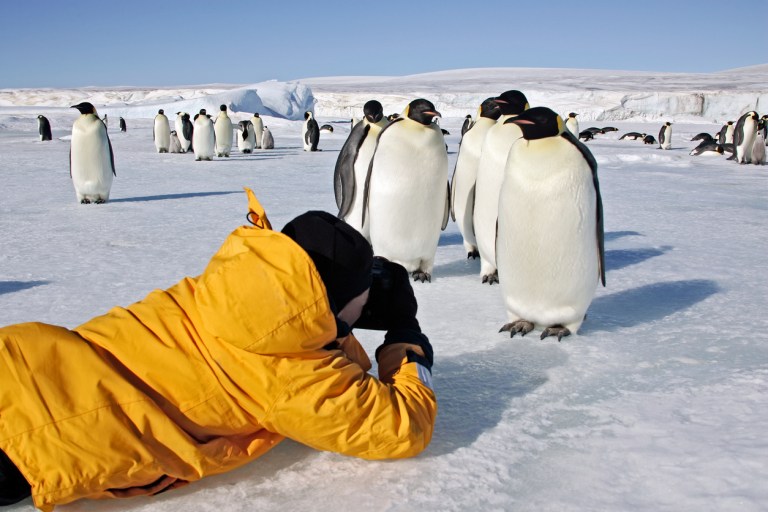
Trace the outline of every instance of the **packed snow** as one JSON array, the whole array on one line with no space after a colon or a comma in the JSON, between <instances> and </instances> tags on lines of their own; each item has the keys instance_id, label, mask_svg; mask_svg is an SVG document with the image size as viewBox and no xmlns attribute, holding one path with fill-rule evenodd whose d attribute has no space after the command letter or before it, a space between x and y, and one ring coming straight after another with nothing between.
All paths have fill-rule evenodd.
<instances>
[{"instance_id":1,"label":"packed snow","mask_svg":"<svg viewBox=\"0 0 768 512\"><path fill-rule=\"evenodd\" d=\"M461 123L485 98L516 87L526 93L532 105L546 105L563 114L579 112L581 127L613 125L618 129L586 143L596 157L605 212L607 287L599 289L578 336L540 341L534 332L521 339L497 333L506 320L500 287L480 284L479 260L467 260L456 224L450 223L440 239L432 283L415 283L420 323L435 347L434 383L440 409L432 444L417 458L375 463L314 450L288 440L248 466L151 498L77 502L61 510L117 511L355 510L674 511L762 511L768 509L768 306L765 261L768 250L768 166L740 165L719 156L689 156L694 134L715 131L747 110L768 111L768 70L765 66L714 74L649 74L617 71L508 69L455 71L404 77L316 78L285 84L238 86L0 91L0 235L0 325L37 320L72 328L115 305L127 305L202 270L229 232L246 221L245 186L255 190L276 229L309 208L336 212L332 182L334 164L355 117L368 99L380 99L387 113L399 111L412 99L425 96L442 112L451 173L456 160ZM228 103L235 123L264 107L264 122L275 134L275 149L195 163L193 154L157 154L152 141L152 118L159 107L167 112L217 110L217 102ZM107 205L78 205L68 172L69 137L77 112L67 106L91 100L102 115L108 112L117 173ZM300 113L313 108L320 124L333 124L334 133L322 133L317 154L302 151ZM656 135L664 121L674 121L673 145L670 151L618 137L629 130ZM38 141L36 115L50 117L54 141ZM382 339L381 332L357 331L370 355ZM128 132L117 131L117 116L126 117ZM33 510L30 499L8 509Z\"/></svg>"}]
</instances>

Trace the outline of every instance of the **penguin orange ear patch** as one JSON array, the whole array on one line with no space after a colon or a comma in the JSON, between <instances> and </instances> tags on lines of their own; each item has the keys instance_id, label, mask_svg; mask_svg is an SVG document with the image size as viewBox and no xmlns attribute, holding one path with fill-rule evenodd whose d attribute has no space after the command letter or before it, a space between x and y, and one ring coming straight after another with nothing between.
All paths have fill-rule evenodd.
<instances>
[{"instance_id":1,"label":"penguin orange ear patch","mask_svg":"<svg viewBox=\"0 0 768 512\"><path fill-rule=\"evenodd\" d=\"M557 117L557 121L558 133L563 133L565 129L565 126L562 118L558 115Z\"/></svg>"}]
</instances>

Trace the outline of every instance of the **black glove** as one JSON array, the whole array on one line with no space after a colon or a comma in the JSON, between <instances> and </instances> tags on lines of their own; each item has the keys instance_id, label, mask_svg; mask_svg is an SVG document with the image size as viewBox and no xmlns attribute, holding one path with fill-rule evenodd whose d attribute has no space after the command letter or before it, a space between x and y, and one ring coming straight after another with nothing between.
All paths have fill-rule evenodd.
<instances>
[{"instance_id":1,"label":"black glove","mask_svg":"<svg viewBox=\"0 0 768 512\"><path fill-rule=\"evenodd\" d=\"M403 266L378 256L373 258L372 273L372 282L367 303L364 307L359 320L355 323L354 328L376 330L410 329L420 333L421 331L416 315L418 306L411 284L409 275Z\"/></svg>"},{"instance_id":2,"label":"black glove","mask_svg":"<svg viewBox=\"0 0 768 512\"><path fill-rule=\"evenodd\" d=\"M407 358L408 362L417 362L431 371L433 363L433 349L426 335L420 332L411 329L403 328L389 330L386 334L384 341L375 351L375 356L378 363L382 366L382 360L379 358L391 348L393 350L404 350ZM420 348L423 353L423 356L414 350L408 348L407 345L414 345ZM402 361L402 352L398 356Z\"/></svg>"}]
</instances>

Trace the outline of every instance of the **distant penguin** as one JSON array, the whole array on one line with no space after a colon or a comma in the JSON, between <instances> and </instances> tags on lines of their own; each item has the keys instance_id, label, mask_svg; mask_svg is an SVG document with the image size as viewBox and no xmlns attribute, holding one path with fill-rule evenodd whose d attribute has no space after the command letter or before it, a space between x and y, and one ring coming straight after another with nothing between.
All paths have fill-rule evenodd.
<instances>
[{"instance_id":1,"label":"distant penguin","mask_svg":"<svg viewBox=\"0 0 768 512\"><path fill-rule=\"evenodd\" d=\"M124 118L120 116L119 121L119 126L120 132L126 132L127 130L127 126Z\"/></svg>"},{"instance_id":2,"label":"distant penguin","mask_svg":"<svg viewBox=\"0 0 768 512\"><path fill-rule=\"evenodd\" d=\"M735 159L739 164L751 163L751 159L752 151L757 133L757 129L759 117L756 111L749 111L742 115L736 123L733 136L733 142L735 149Z\"/></svg>"},{"instance_id":3,"label":"distant penguin","mask_svg":"<svg viewBox=\"0 0 768 512\"><path fill-rule=\"evenodd\" d=\"M199 113L195 115L192 146L196 157L196 161L211 161L215 153L215 133L213 123L206 113L205 109L201 109Z\"/></svg>"},{"instance_id":4,"label":"distant penguin","mask_svg":"<svg viewBox=\"0 0 768 512\"><path fill-rule=\"evenodd\" d=\"M255 139L255 148L262 148L261 141L264 128L263 121L258 113L254 113L250 120L252 125Z\"/></svg>"},{"instance_id":5,"label":"distant penguin","mask_svg":"<svg viewBox=\"0 0 768 512\"><path fill-rule=\"evenodd\" d=\"M91 103L84 102L70 107L79 110L80 115L74 123L72 129L70 156L70 175L72 179L78 202L82 204L97 203L104 203L108 201L113 179L116 175L114 163L114 155L104 122L98 116L96 110Z\"/></svg>"},{"instance_id":6,"label":"distant penguin","mask_svg":"<svg viewBox=\"0 0 768 512\"><path fill-rule=\"evenodd\" d=\"M466 132L471 128L474 123L473 119L471 115L466 115L461 128L461 136L463 137Z\"/></svg>"},{"instance_id":7,"label":"distant penguin","mask_svg":"<svg viewBox=\"0 0 768 512\"><path fill-rule=\"evenodd\" d=\"M320 131L322 132L329 133L333 133L334 129L332 125L328 124L325 124L320 127Z\"/></svg>"},{"instance_id":8,"label":"distant penguin","mask_svg":"<svg viewBox=\"0 0 768 512\"><path fill-rule=\"evenodd\" d=\"M762 132L763 138L767 140L766 144L768 144L768 114L762 116L760 120L762 121Z\"/></svg>"},{"instance_id":9,"label":"distant penguin","mask_svg":"<svg viewBox=\"0 0 768 512\"><path fill-rule=\"evenodd\" d=\"M565 126L570 132L575 137L579 137L580 132L578 120L576 118L578 114L571 111L565 121Z\"/></svg>"},{"instance_id":10,"label":"distant penguin","mask_svg":"<svg viewBox=\"0 0 768 512\"><path fill-rule=\"evenodd\" d=\"M50 123L46 117L42 115L37 115L38 123L38 129L40 141L52 141L52 133Z\"/></svg>"},{"instance_id":11,"label":"distant penguin","mask_svg":"<svg viewBox=\"0 0 768 512\"><path fill-rule=\"evenodd\" d=\"M274 149L274 140L273 136L271 132L267 126L263 126L263 129L261 141L261 149Z\"/></svg>"},{"instance_id":12,"label":"distant penguin","mask_svg":"<svg viewBox=\"0 0 768 512\"><path fill-rule=\"evenodd\" d=\"M495 124L489 128L483 142L477 169L473 223L478 252L481 260L480 271L481 282L491 285L498 280L496 261L496 243L499 197L507 156L511 147L523 134L516 124L505 124L505 121L521 113L529 107L528 101L524 94L517 90L509 90L494 99L499 106L501 115Z\"/></svg>"},{"instance_id":13,"label":"distant penguin","mask_svg":"<svg viewBox=\"0 0 768 512\"><path fill-rule=\"evenodd\" d=\"M170 140L169 153L182 153L181 144L178 136L177 131L174 130L170 132Z\"/></svg>"},{"instance_id":14,"label":"distant penguin","mask_svg":"<svg viewBox=\"0 0 768 512\"><path fill-rule=\"evenodd\" d=\"M384 117L382 104L376 100L367 101L363 108L364 117L351 131L340 152L336 162L334 173L334 189L337 206L339 208L338 217L344 220L370 240L368 225L363 225L362 218L364 188L370 162L376 147L377 138L388 122Z\"/></svg>"},{"instance_id":15,"label":"distant penguin","mask_svg":"<svg viewBox=\"0 0 768 512\"><path fill-rule=\"evenodd\" d=\"M765 122L761 119L758 124L758 128L753 145L751 157L752 163L756 165L765 165L766 161L766 142L764 134L765 128Z\"/></svg>"},{"instance_id":16,"label":"distant penguin","mask_svg":"<svg viewBox=\"0 0 768 512\"><path fill-rule=\"evenodd\" d=\"M671 149L672 127L672 123L666 121L660 130L659 134L658 139L660 145L660 149L668 150Z\"/></svg>"},{"instance_id":17,"label":"distant penguin","mask_svg":"<svg viewBox=\"0 0 768 512\"><path fill-rule=\"evenodd\" d=\"M475 193L478 168L484 141L489 130L494 126L501 115L501 110L498 103L492 98L486 98L478 109L478 118L464 135L459 150L451 184L451 217L457 223L463 238L463 242L468 258L475 258L479 257L473 221L475 204Z\"/></svg>"},{"instance_id":18,"label":"distant penguin","mask_svg":"<svg viewBox=\"0 0 768 512\"><path fill-rule=\"evenodd\" d=\"M422 282L430 281L441 230L447 225L449 204L448 161L443 135L438 125L432 121L441 115L427 99L417 99L410 102L401 117L386 126L380 133L375 151L370 163L365 185L363 211L363 224L368 222L374 254L402 264L414 279Z\"/></svg>"},{"instance_id":19,"label":"distant penguin","mask_svg":"<svg viewBox=\"0 0 768 512\"><path fill-rule=\"evenodd\" d=\"M106 128L108 128L108 117L106 113L102 119L102 121Z\"/></svg>"},{"instance_id":20,"label":"distant penguin","mask_svg":"<svg viewBox=\"0 0 768 512\"><path fill-rule=\"evenodd\" d=\"M733 121L728 121L721 129L718 136L718 141L721 145L724 144L733 144L733 135L735 127Z\"/></svg>"},{"instance_id":21,"label":"distant penguin","mask_svg":"<svg viewBox=\"0 0 768 512\"><path fill-rule=\"evenodd\" d=\"M401 117L399 113L393 113L386 117L389 122L391 122Z\"/></svg>"},{"instance_id":22,"label":"distant penguin","mask_svg":"<svg viewBox=\"0 0 768 512\"><path fill-rule=\"evenodd\" d=\"M154 119L153 133L154 143L158 153L167 153L170 145L170 127L168 118L164 114L164 110L160 109Z\"/></svg>"},{"instance_id":23,"label":"distant penguin","mask_svg":"<svg viewBox=\"0 0 768 512\"><path fill-rule=\"evenodd\" d=\"M593 134L593 136L599 134L604 134L605 132L602 128L594 127L589 127L584 130L584 131L589 132Z\"/></svg>"},{"instance_id":24,"label":"distant penguin","mask_svg":"<svg viewBox=\"0 0 768 512\"><path fill-rule=\"evenodd\" d=\"M246 154L253 152L255 145L255 136L252 124L249 120L243 120L238 123L238 134L237 139L239 152Z\"/></svg>"},{"instance_id":25,"label":"distant penguin","mask_svg":"<svg viewBox=\"0 0 768 512\"><path fill-rule=\"evenodd\" d=\"M656 139L651 135L646 135L643 139L644 144L655 145L656 143Z\"/></svg>"},{"instance_id":26,"label":"distant penguin","mask_svg":"<svg viewBox=\"0 0 768 512\"><path fill-rule=\"evenodd\" d=\"M177 116L176 130L181 146L181 152L186 153L191 149L194 129L194 126L188 113L184 112L180 112Z\"/></svg>"},{"instance_id":27,"label":"distant penguin","mask_svg":"<svg viewBox=\"0 0 768 512\"><path fill-rule=\"evenodd\" d=\"M305 123L304 121L302 136L304 151L317 151L320 135L320 130L312 112L308 111L304 114Z\"/></svg>"},{"instance_id":28,"label":"distant penguin","mask_svg":"<svg viewBox=\"0 0 768 512\"><path fill-rule=\"evenodd\" d=\"M561 117L547 107L534 107L505 122L519 124L525 142L512 145L507 163L499 208L498 271L509 323L505 324L500 331L524 335L538 327L542 329L541 340L551 335L560 338L576 333L582 324L599 282L605 286L604 229L602 203L597 174L597 163L588 148L565 129Z\"/></svg>"},{"instance_id":29,"label":"distant penguin","mask_svg":"<svg viewBox=\"0 0 768 512\"><path fill-rule=\"evenodd\" d=\"M717 155L723 155L724 151L723 146L719 144L713 139L712 141L703 140L700 144L689 153L690 156L697 156L702 155L706 156Z\"/></svg>"},{"instance_id":30,"label":"distant penguin","mask_svg":"<svg viewBox=\"0 0 768 512\"><path fill-rule=\"evenodd\" d=\"M692 141L716 142L715 138L710 135L711 134L705 132L701 132L694 136L691 140Z\"/></svg>"},{"instance_id":31,"label":"distant penguin","mask_svg":"<svg viewBox=\"0 0 768 512\"><path fill-rule=\"evenodd\" d=\"M601 129L601 133L606 134L604 133L614 132L618 131L618 128L610 126L606 127L604 127Z\"/></svg>"},{"instance_id":32,"label":"distant penguin","mask_svg":"<svg viewBox=\"0 0 768 512\"><path fill-rule=\"evenodd\" d=\"M219 114L214 124L215 136L215 152L217 157L230 157L232 145L233 131L233 124L227 113L227 105L221 105Z\"/></svg>"},{"instance_id":33,"label":"distant penguin","mask_svg":"<svg viewBox=\"0 0 768 512\"><path fill-rule=\"evenodd\" d=\"M642 139L647 135L642 133L636 132L628 132L623 135L618 139L621 140L628 139L635 140Z\"/></svg>"},{"instance_id":34,"label":"distant penguin","mask_svg":"<svg viewBox=\"0 0 768 512\"><path fill-rule=\"evenodd\" d=\"M584 130L580 132L578 136L578 140L582 140L587 141L594 139L594 132L593 132L589 130Z\"/></svg>"}]
</instances>

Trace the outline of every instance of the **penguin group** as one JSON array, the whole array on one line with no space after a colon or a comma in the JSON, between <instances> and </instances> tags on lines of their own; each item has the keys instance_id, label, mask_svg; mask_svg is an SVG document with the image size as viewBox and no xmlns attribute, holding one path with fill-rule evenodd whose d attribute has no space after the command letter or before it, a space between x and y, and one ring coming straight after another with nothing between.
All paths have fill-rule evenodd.
<instances>
[{"instance_id":1,"label":"penguin group","mask_svg":"<svg viewBox=\"0 0 768 512\"><path fill-rule=\"evenodd\" d=\"M500 283L508 317L500 331L524 335L539 327L542 339L551 336L560 339L578 331L600 281L605 285L603 217L596 161L587 147L578 140L578 125L574 126L575 114L570 116L571 126L550 108L531 107L522 91L510 90L482 101L475 115L465 116L456 164L449 184L444 130L438 124L442 116L433 103L423 98L412 100L400 115L384 117L381 103L373 99L364 105L363 117L353 127L336 161L333 182L339 217L357 229L370 241L375 255L403 265L415 281L431 282L439 236L450 218L457 222L468 258L481 258L480 283Z\"/></svg>"}]
</instances>

